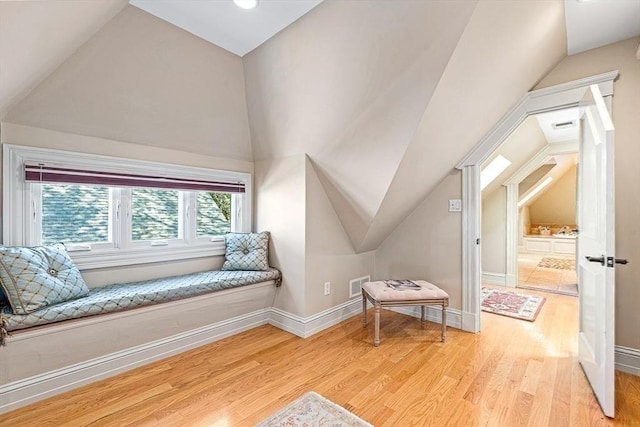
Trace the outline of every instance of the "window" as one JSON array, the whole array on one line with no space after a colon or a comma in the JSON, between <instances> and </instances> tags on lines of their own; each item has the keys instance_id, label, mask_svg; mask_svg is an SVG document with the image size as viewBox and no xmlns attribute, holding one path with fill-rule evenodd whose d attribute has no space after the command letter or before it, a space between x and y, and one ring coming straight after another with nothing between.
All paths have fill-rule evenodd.
<instances>
[{"instance_id":1,"label":"window","mask_svg":"<svg viewBox=\"0 0 640 427\"><path fill-rule=\"evenodd\" d=\"M491 161L486 167L482 169L481 174L481 190L482 190L498 177L507 167L511 165L511 161L510 161L501 155L499 155Z\"/></svg>"},{"instance_id":2,"label":"window","mask_svg":"<svg viewBox=\"0 0 640 427\"><path fill-rule=\"evenodd\" d=\"M41 244L48 244L62 242L66 244L77 243L105 243L111 241L111 236L109 224L109 207L110 195L108 187L77 185L43 184L41 188Z\"/></svg>"},{"instance_id":3,"label":"window","mask_svg":"<svg viewBox=\"0 0 640 427\"><path fill-rule=\"evenodd\" d=\"M231 231L231 194L227 193L199 192L197 196L197 208L196 212L197 230L197 237L221 235Z\"/></svg>"},{"instance_id":4,"label":"window","mask_svg":"<svg viewBox=\"0 0 640 427\"><path fill-rule=\"evenodd\" d=\"M251 231L250 200L251 182L249 174L154 163L6 145L4 149L4 212L3 231L4 243L8 245L34 245L64 242L75 262L83 269L224 254L224 234L231 231L246 232Z\"/></svg>"},{"instance_id":5,"label":"window","mask_svg":"<svg viewBox=\"0 0 640 427\"><path fill-rule=\"evenodd\" d=\"M135 188L131 190L132 207L131 211L131 241L167 239L178 239L180 234L179 232L180 192L175 190L150 189L146 188Z\"/></svg>"}]
</instances>

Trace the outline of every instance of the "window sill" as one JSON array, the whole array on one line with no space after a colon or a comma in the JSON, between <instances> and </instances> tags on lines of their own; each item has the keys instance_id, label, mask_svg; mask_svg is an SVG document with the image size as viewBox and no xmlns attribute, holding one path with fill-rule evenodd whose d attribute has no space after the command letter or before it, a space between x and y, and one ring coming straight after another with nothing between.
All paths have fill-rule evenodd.
<instances>
[{"instance_id":1,"label":"window sill","mask_svg":"<svg viewBox=\"0 0 640 427\"><path fill-rule=\"evenodd\" d=\"M224 241L216 241L205 245L174 247L175 248L159 247L130 248L132 249L89 252L70 252L69 254L79 270L87 270L111 267L118 267L132 265L180 260L213 256L224 256L225 252L225 245Z\"/></svg>"}]
</instances>

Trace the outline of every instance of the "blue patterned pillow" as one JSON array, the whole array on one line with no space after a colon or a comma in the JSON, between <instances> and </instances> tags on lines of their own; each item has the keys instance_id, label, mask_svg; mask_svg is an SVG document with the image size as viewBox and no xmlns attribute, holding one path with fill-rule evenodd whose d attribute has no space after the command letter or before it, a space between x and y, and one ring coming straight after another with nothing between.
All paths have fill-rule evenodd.
<instances>
[{"instance_id":1,"label":"blue patterned pillow","mask_svg":"<svg viewBox=\"0 0 640 427\"><path fill-rule=\"evenodd\" d=\"M260 233L227 233L225 237L226 248L225 261L221 270L237 270L260 271L265 271L269 269L268 258L269 232L262 232Z\"/></svg>"},{"instance_id":2,"label":"blue patterned pillow","mask_svg":"<svg viewBox=\"0 0 640 427\"><path fill-rule=\"evenodd\" d=\"M0 246L0 285L10 304L14 314L27 314L49 305L81 297L89 293L89 290L76 266L68 255L63 244L56 244L51 246L33 247L8 247Z\"/></svg>"}]
</instances>

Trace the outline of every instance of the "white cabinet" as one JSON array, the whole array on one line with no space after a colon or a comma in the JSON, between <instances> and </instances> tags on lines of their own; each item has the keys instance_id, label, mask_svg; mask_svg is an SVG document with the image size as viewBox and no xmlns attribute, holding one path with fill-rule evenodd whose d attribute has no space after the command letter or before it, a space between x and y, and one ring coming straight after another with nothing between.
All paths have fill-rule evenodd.
<instances>
[{"instance_id":1,"label":"white cabinet","mask_svg":"<svg viewBox=\"0 0 640 427\"><path fill-rule=\"evenodd\" d=\"M576 253L576 239L545 237L524 237L524 250L527 252L553 254L572 255Z\"/></svg>"}]
</instances>

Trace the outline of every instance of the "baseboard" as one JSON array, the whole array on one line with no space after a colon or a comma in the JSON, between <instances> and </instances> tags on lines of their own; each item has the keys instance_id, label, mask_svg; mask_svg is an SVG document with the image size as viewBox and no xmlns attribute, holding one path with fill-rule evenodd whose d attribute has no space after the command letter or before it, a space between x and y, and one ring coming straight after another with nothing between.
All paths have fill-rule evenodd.
<instances>
[{"instance_id":1,"label":"baseboard","mask_svg":"<svg viewBox=\"0 0 640 427\"><path fill-rule=\"evenodd\" d=\"M260 310L163 339L117 352L74 365L0 386L0 413L4 413L43 399L126 371L253 328L268 323L302 338L306 338L353 316L361 313L362 299L356 298L312 316L305 318L274 308ZM640 350L617 346L615 356L617 370L640 376ZM456 309L447 308L447 326L473 332L468 325L475 325L475 317ZM441 323L441 307L427 307L427 320L437 323ZM419 318L420 314L420 307L397 307L392 310Z\"/></svg>"},{"instance_id":2,"label":"baseboard","mask_svg":"<svg viewBox=\"0 0 640 427\"><path fill-rule=\"evenodd\" d=\"M267 308L219 322L149 343L113 353L77 364L13 382L0 386L0 413L4 413L46 398L132 369L224 338L259 326L269 322L270 309Z\"/></svg>"},{"instance_id":3,"label":"baseboard","mask_svg":"<svg viewBox=\"0 0 640 427\"><path fill-rule=\"evenodd\" d=\"M295 315L273 307L271 310L269 323L281 329L303 338L307 338L319 332L356 315L362 312L362 298L355 298L339 305L323 311L307 318Z\"/></svg>"},{"instance_id":4,"label":"baseboard","mask_svg":"<svg viewBox=\"0 0 640 427\"><path fill-rule=\"evenodd\" d=\"M458 329L462 329L462 312L456 309L448 308L447 309L446 323L448 327L452 327ZM427 308L426 317L428 321L436 323L441 323L442 319L442 308L437 306L428 306ZM421 311L420 306L409 306L405 307L395 307L389 308L393 311L419 318L421 317Z\"/></svg>"},{"instance_id":5,"label":"baseboard","mask_svg":"<svg viewBox=\"0 0 640 427\"><path fill-rule=\"evenodd\" d=\"M482 275L481 279L483 284L488 284L504 286L506 285L506 279L505 274L499 273L483 272Z\"/></svg>"},{"instance_id":6,"label":"baseboard","mask_svg":"<svg viewBox=\"0 0 640 427\"><path fill-rule=\"evenodd\" d=\"M461 314L461 329L467 332L476 333L480 332L479 326L480 324L479 318L481 313L476 313L466 312L462 311Z\"/></svg>"},{"instance_id":7,"label":"baseboard","mask_svg":"<svg viewBox=\"0 0 640 427\"><path fill-rule=\"evenodd\" d=\"M638 376L640 376L640 350L632 348L620 346L615 346L615 369L620 371Z\"/></svg>"}]
</instances>

